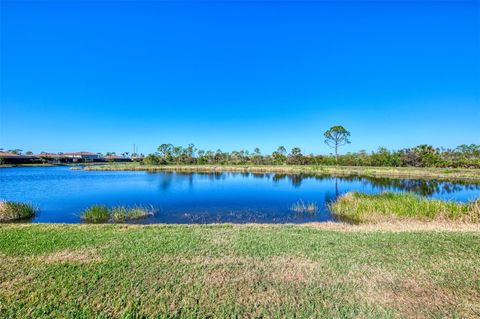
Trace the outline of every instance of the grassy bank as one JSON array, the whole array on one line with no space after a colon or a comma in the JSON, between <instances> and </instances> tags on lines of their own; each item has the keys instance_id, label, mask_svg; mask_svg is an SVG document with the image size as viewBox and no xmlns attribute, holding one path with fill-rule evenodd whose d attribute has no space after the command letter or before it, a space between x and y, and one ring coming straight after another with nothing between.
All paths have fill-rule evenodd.
<instances>
[{"instance_id":1,"label":"grassy bank","mask_svg":"<svg viewBox=\"0 0 480 319\"><path fill-rule=\"evenodd\" d=\"M342 220L355 223L373 223L401 219L411 219L424 221L441 220L452 222L480 223L480 198L470 203L462 203L429 199L415 195L411 193L391 193L387 192L373 195L352 192L344 195L336 200L337 201L330 205L332 212Z\"/></svg>"},{"instance_id":2,"label":"grassy bank","mask_svg":"<svg viewBox=\"0 0 480 319\"><path fill-rule=\"evenodd\" d=\"M153 166L141 165L137 163L129 163L127 164L117 164L111 165L86 167L85 170L129 170L152 171L169 171L192 172L238 172L296 174L300 173L318 175L355 176L377 177L434 179L455 180L465 180L480 181L480 169L452 169L430 168L415 168L399 167L401 168L385 167L331 166L292 166L288 165L268 166L221 166L199 165L163 165Z\"/></svg>"},{"instance_id":3,"label":"grassy bank","mask_svg":"<svg viewBox=\"0 0 480 319\"><path fill-rule=\"evenodd\" d=\"M262 317L267 318L290 317L352 317L375 318L403 317L478 317L480 313L480 232L437 232L422 231L410 232L340 231L301 226L231 225L145 226L95 225L2 225L0 231L0 318L35 318L152 317L200 318Z\"/></svg>"}]
</instances>

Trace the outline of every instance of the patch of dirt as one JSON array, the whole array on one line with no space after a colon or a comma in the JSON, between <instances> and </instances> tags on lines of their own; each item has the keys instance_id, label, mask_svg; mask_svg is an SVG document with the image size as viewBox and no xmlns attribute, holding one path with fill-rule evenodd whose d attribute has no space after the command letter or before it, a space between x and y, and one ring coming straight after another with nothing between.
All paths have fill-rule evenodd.
<instances>
[{"instance_id":1,"label":"patch of dirt","mask_svg":"<svg viewBox=\"0 0 480 319\"><path fill-rule=\"evenodd\" d=\"M95 250L89 249L91 250L66 250L55 252L51 254L36 256L35 260L42 263L63 263L67 262L82 263L86 263L97 262L101 261L101 258Z\"/></svg>"},{"instance_id":2,"label":"patch of dirt","mask_svg":"<svg viewBox=\"0 0 480 319\"><path fill-rule=\"evenodd\" d=\"M390 232L400 232L423 231L434 231L443 232L447 231L456 232L480 232L480 224L476 224L457 222L450 222L434 221L424 222L405 219L400 221L381 222L373 224L366 224L354 225L346 223L327 222L317 223L310 223L300 224L304 227L310 227L323 230L341 231L350 232L369 232L373 231Z\"/></svg>"},{"instance_id":3,"label":"patch of dirt","mask_svg":"<svg viewBox=\"0 0 480 319\"><path fill-rule=\"evenodd\" d=\"M479 291L471 291L467 294L462 292L462 296L469 295L468 300L460 299L454 290L448 289L435 284L432 278L425 274L412 274L408 276L404 276L396 274L371 266L365 266L358 270L353 271L344 279L354 282L357 287L356 291L357 297L361 300L365 300L372 305L377 305L379 304L396 309L404 316L408 318L428 318L440 313L444 316L449 316L449 310L459 314L465 318L472 318L478 315L480 295Z\"/></svg>"}]
</instances>

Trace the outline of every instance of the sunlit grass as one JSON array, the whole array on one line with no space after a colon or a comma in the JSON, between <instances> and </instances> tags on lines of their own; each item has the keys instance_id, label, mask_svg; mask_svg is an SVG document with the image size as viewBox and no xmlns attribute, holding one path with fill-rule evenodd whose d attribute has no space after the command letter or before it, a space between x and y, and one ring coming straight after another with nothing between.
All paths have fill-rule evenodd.
<instances>
[{"instance_id":1,"label":"sunlit grass","mask_svg":"<svg viewBox=\"0 0 480 319\"><path fill-rule=\"evenodd\" d=\"M395 232L354 230L356 226L350 225L346 231L289 225L52 225L45 224L22 225L0 225L0 318L374 318L476 318L480 308L478 266L480 262L480 236L478 231L413 231Z\"/></svg>"},{"instance_id":2,"label":"sunlit grass","mask_svg":"<svg viewBox=\"0 0 480 319\"><path fill-rule=\"evenodd\" d=\"M397 219L412 219L428 221L435 220L457 221L473 223L480 223L480 199L467 203L461 203L450 201L435 200L421 197L412 193L395 193L387 192L373 195L351 192L342 196L335 202L330 205L331 210L339 219L355 223L367 223L392 220Z\"/></svg>"},{"instance_id":3,"label":"sunlit grass","mask_svg":"<svg viewBox=\"0 0 480 319\"><path fill-rule=\"evenodd\" d=\"M32 218L35 214L36 210L31 204L9 201L0 201L0 222L5 222L25 219Z\"/></svg>"}]
</instances>

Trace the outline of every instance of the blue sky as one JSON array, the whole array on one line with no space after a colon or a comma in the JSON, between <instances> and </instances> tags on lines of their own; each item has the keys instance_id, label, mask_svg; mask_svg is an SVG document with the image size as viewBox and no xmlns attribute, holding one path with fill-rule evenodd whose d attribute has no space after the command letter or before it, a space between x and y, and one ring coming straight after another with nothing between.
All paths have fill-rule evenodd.
<instances>
[{"instance_id":1,"label":"blue sky","mask_svg":"<svg viewBox=\"0 0 480 319\"><path fill-rule=\"evenodd\" d=\"M204 149L252 149L257 146L264 152L270 152L280 145L301 147L304 153L330 153L323 141L323 132L332 125L341 124L352 132L352 143L341 151L373 150L380 146L396 149L426 143L450 148L463 143L480 143L480 1L450 1L272 2L138 2L1 1L0 74L0 147L38 151L131 151L134 142L143 153L153 152L160 143L193 144Z\"/></svg>"}]
</instances>

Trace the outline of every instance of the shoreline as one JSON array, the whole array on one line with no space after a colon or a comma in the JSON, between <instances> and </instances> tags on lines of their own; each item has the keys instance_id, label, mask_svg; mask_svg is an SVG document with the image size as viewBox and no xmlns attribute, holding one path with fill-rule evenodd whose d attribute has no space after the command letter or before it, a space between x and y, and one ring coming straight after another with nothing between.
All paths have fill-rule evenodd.
<instances>
[{"instance_id":1,"label":"shoreline","mask_svg":"<svg viewBox=\"0 0 480 319\"><path fill-rule=\"evenodd\" d=\"M324 222L288 223L279 224L269 223L233 223L229 222L223 223L208 223L202 224L194 223L190 224L172 223L139 224L135 223L55 223L41 222L37 223L27 222L8 222L0 223L0 229L7 229L11 228L20 229L34 227L45 227L49 229L82 228L80 229L89 228L93 229L114 227L123 230L137 230L152 228L158 229L165 228L190 228L194 229L203 228L221 228L244 229L252 228L269 229L294 228L306 228L320 231L366 233L392 233L415 232L427 232L480 233L480 223L470 223L455 221L428 221L399 219L395 220L373 223L353 224L345 222L328 221Z\"/></svg>"},{"instance_id":2,"label":"shoreline","mask_svg":"<svg viewBox=\"0 0 480 319\"><path fill-rule=\"evenodd\" d=\"M83 168L73 168L89 171L142 171L187 172L212 173L226 172L257 173L296 174L307 174L319 176L331 175L341 177L357 176L362 177L368 177L391 178L400 179L404 178L421 179L434 179L456 181L454 180L480 182L480 169L419 168L407 167L372 167L350 166L286 166L282 165L274 166L245 166L241 165L237 166L228 165L224 166L220 165L162 165L154 166L150 165L128 164L115 164L113 165L91 166Z\"/></svg>"}]
</instances>

